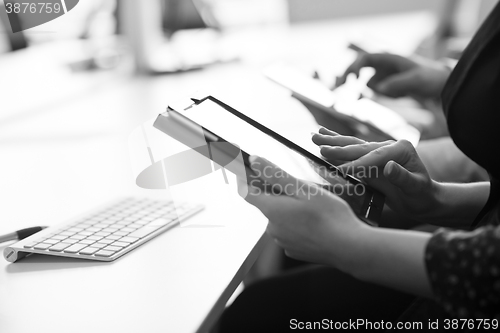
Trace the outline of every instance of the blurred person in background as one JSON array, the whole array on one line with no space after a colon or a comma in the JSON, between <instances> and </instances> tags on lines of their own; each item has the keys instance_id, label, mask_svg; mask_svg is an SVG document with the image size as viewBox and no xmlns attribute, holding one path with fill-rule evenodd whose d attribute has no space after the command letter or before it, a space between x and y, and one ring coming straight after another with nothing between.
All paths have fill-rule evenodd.
<instances>
[{"instance_id":1,"label":"blurred person in background","mask_svg":"<svg viewBox=\"0 0 500 333\"><path fill-rule=\"evenodd\" d=\"M360 221L344 201L328 192L294 178L264 159L252 157L252 167L266 177L266 181L282 188L291 187L293 192L275 196L252 188L245 199L258 208L269 218L268 232L290 257L323 265L315 268L305 268L253 284L246 289L224 313L220 325L221 332L280 332L300 328L299 323L321 322L325 319L340 322L361 319L372 322L421 322L426 329L429 321L439 319L439 328L460 331L483 328L498 329L500 316L500 166L496 146L500 141L497 128L500 124L498 91L500 87L500 4L497 5L478 31L449 76L445 68L438 68L391 55L366 55L357 60L346 72L355 72L363 66L373 66L378 70L370 84L377 91L392 95L413 94L436 98L441 97L451 137L460 149L488 172L490 181L467 184L438 183L432 179L414 147L407 141L367 142L354 137L346 137L324 129L312 137L326 159L346 161L340 168L356 172L376 165L380 171L378 175L366 175L365 181L385 194L387 205L401 215L443 227L434 233L373 228ZM459 319L468 320L468 326L452 325Z\"/></svg>"}]
</instances>

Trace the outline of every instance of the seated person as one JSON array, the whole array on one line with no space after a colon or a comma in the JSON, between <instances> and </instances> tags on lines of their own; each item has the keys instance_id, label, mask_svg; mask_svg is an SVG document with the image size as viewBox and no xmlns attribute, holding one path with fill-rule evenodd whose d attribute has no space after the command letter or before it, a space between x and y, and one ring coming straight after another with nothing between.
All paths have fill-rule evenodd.
<instances>
[{"instance_id":1,"label":"seated person","mask_svg":"<svg viewBox=\"0 0 500 333\"><path fill-rule=\"evenodd\" d=\"M438 320L439 328L457 331L482 328L498 329L500 313L500 166L495 146L500 140L497 128L500 124L500 101L496 95L500 87L500 5L498 3L468 47L450 76L442 93L443 106L452 139L464 153L488 171L491 181L466 184L440 183L432 180L414 147L407 141L368 142L323 130L312 139L321 146L321 152L326 158L345 161L341 169L358 171L374 166L378 166L379 174L365 173L365 181L385 194L387 205L398 214L443 227L433 234L415 231L374 228L359 221L345 201L327 191L292 177L268 161L252 156L252 168L259 170L267 182L287 188L287 192L280 195L266 193L251 187L245 199L264 213L270 219L267 231L286 254L294 258L324 265L313 269L306 268L254 284L247 288L223 314L220 324L220 332L280 332L297 329L301 323L326 320L334 323L360 319L397 326L397 322L422 323L421 329L427 329L429 320ZM459 319L467 319L471 326L451 326Z\"/></svg>"}]
</instances>

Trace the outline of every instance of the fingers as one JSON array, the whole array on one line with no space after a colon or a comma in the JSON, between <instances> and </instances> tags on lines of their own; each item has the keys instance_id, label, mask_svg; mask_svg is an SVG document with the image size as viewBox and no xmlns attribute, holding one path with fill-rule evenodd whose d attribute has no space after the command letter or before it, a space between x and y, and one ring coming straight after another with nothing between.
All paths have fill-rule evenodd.
<instances>
[{"instance_id":1,"label":"fingers","mask_svg":"<svg viewBox=\"0 0 500 333\"><path fill-rule=\"evenodd\" d=\"M364 171L371 167L384 167L390 161L394 161L404 166L416 153L412 144L405 140L401 140L394 143L389 142L389 143L371 151L370 152L351 162L344 164L339 167L343 172L352 174Z\"/></svg>"},{"instance_id":2,"label":"fingers","mask_svg":"<svg viewBox=\"0 0 500 333\"><path fill-rule=\"evenodd\" d=\"M397 163L393 161L389 161L384 168L384 176L394 185L401 189L404 193L408 194L417 193L421 187L425 185L426 179L422 174L418 173L413 173L409 171Z\"/></svg>"},{"instance_id":3,"label":"fingers","mask_svg":"<svg viewBox=\"0 0 500 333\"><path fill-rule=\"evenodd\" d=\"M337 87L345 83L349 74L355 74L358 78L361 69L365 67L373 67L378 72L379 69L394 61L397 56L385 53L358 53L358 57L346 70L342 76L336 78L336 87Z\"/></svg>"},{"instance_id":4,"label":"fingers","mask_svg":"<svg viewBox=\"0 0 500 333\"><path fill-rule=\"evenodd\" d=\"M359 144L353 144L342 146L343 145L321 146L320 152L325 158L334 160L351 161L356 160L368 154L373 151L394 143L394 141L387 141L383 142L366 142Z\"/></svg>"},{"instance_id":5,"label":"fingers","mask_svg":"<svg viewBox=\"0 0 500 333\"><path fill-rule=\"evenodd\" d=\"M296 204L294 198L284 195L276 195L265 192L259 189L254 189L253 191L249 191L248 195L244 198L247 202L259 209L269 220L273 219L273 215L275 217L280 215L287 211L292 210L291 206Z\"/></svg>"},{"instance_id":6,"label":"fingers","mask_svg":"<svg viewBox=\"0 0 500 333\"><path fill-rule=\"evenodd\" d=\"M393 161L389 161L384 168L384 176L392 183L403 189L409 186L414 185L415 180L413 175L397 163Z\"/></svg>"},{"instance_id":7,"label":"fingers","mask_svg":"<svg viewBox=\"0 0 500 333\"><path fill-rule=\"evenodd\" d=\"M359 75L361 68L366 67L367 67L367 64L370 54L364 53L359 53L357 58L345 71L342 76L336 78L336 87L342 85L346 82L348 75L352 73L353 74L357 77L359 77Z\"/></svg>"},{"instance_id":8,"label":"fingers","mask_svg":"<svg viewBox=\"0 0 500 333\"><path fill-rule=\"evenodd\" d=\"M256 156L250 156L251 167L255 174L252 178L263 180L268 185L269 185L274 193L279 193L291 196L296 195L298 187L304 184L304 182L294 177L271 162L263 158Z\"/></svg>"},{"instance_id":9,"label":"fingers","mask_svg":"<svg viewBox=\"0 0 500 333\"><path fill-rule=\"evenodd\" d=\"M366 143L365 141L355 137L349 136L345 136L337 135L335 136L319 134L315 134L312 138L312 141L319 146L327 145L330 146L341 146L341 147L345 146L362 144Z\"/></svg>"},{"instance_id":10,"label":"fingers","mask_svg":"<svg viewBox=\"0 0 500 333\"><path fill-rule=\"evenodd\" d=\"M403 73L392 75L381 81L377 84L371 88L376 92L387 96L395 98L407 96L415 92L420 90L422 82L418 78L419 75L417 70L410 70Z\"/></svg>"},{"instance_id":11,"label":"fingers","mask_svg":"<svg viewBox=\"0 0 500 333\"><path fill-rule=\"evenodd\" d=\"M328 129L324 127L322 127L319 129L319 133L325 135L336 136L340 135L338 133Z\"/></svg>"},{"instance_id":12,"label":"fingers","mask_svg":"<svg viewBox=\"0 0 500 333\"><path fill-rule=\"evenodd\" d=\"M274 195L270 193L265 192L261 188L253 186L249 186L246 179L239 178L237 179L238 189L238 194L248 202L257 208L265 215L270 218L271 212L286 208L288 204L288 200L294 200L291 198L286 196Z\"/></svg>"}]
</instances>

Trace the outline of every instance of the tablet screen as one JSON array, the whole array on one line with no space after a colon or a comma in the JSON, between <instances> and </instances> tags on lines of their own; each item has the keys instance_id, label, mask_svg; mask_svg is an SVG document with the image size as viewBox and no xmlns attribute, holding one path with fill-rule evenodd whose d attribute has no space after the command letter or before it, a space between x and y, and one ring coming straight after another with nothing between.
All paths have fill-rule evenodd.
<instances>
[{"instance_id":1,"label":"tablet screen","mask_svg":"<svg viewBox=\"0 0 500 333\"><path fill-rule=\"evenodd\" d=\"M183 112L183 115L227 141L236 145L242 150L251 155L257 155L265 158L279 166L290 174L296 177L319 183L326 182L313 171L306 158L294 151L288 148L272 137L266 134L212 101L207 99L198 105Z\"/></svg>"},{"instance_id":2,"label":"tablet screen","mask_svg":"<svg viewBox=\"0 0 500 333\"><path fill-rule=\"evenodd\" d=\"M207 99L202 102L182 112L183 115L208 130L227 141L238 146L243 151L251 155L257 155L265 158L274 163L294 177L321 184L327 184L337 186L332 191L348 201L355 212L362 215L372 197L372 192L365 186L355 180L349 181L335 173L329 172L327 168L317 161L318 157L313 154L302 149L301 154L275 139L276 134L267 128L263 129L269 133L262 131L262 125L258 128L244 120L245 116L238 116L211 100ZM327 165L325 161L319 161ZM362 187L362 192L358 187Z\"/></svg>"}]
</instances>

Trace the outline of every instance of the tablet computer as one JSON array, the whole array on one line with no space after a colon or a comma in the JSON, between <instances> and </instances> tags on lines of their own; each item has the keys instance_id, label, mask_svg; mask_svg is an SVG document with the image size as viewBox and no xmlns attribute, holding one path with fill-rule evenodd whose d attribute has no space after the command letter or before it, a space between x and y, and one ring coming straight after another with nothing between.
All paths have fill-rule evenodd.
<instances>
[{"instance_id":1,"label":"tablet computer","mask_svg":"<svg viewBox=\"0 0 500 333\"><path fill-rule=\"evenodd\" d=\"M157 117L153 126L210 159L218 165L234 173L239 177L247 179L247 183L251 186L256 186L262 178L255 174L250 167L249 155L258 155L265 158L278 165L291 175L317 184L346 200L358 217L370 224L376 225L381 215L385 198L382 194L354 177L342 173L338 168L297 144L216 98L212 96L206 96L199 98L191 98L169 106L166 112Z\"/></svg>"},{"instance_id":2,"label":"tablet computer","mask_svg":"<svg viewBox=\"0 0 500 333\"><path fill-rule=\"evenodd\" d=\"M332 91L325 85L318 80L308 76L293 68L282 64L268 66L264 71L264 75L278 84L290 90L293 96L305 105L308 109L312 108L328 115L352 129L352 134L366 141L409 140L415 147L420 139L420 132L396 112L365 97L358 98L360 94L359 89L350 90L342 87ZM339 89L343 89L343 93L339 93Z\"/></svg>"}]
</instances>

